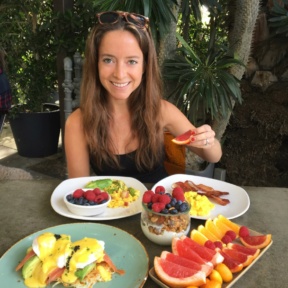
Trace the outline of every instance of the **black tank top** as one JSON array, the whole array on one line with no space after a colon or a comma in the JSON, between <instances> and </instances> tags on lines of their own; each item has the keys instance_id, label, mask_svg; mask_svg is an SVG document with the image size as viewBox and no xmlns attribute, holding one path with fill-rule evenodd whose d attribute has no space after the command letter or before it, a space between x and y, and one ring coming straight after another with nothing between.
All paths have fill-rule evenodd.
<instances>
[{"instance_id":1,"label":"black tank top","mask_svg":"<svg viewBox=\"0 0 288 288\"><path fill-rule=\"evenodd\" d=\"M130 177L134 178L143 183L155 183L168 176L168 175L164 167L164 161L155 167L151 170L141 171L137 170L135 162L135 157L136 151L133 152L119 155L120 164L121 168L120 169L116 167L107 165L103 165L102 169L100 170L93 161L94 160L90 159L90 163L93 170L97 176L121 176Z\"/></svg>"}]
</instances>

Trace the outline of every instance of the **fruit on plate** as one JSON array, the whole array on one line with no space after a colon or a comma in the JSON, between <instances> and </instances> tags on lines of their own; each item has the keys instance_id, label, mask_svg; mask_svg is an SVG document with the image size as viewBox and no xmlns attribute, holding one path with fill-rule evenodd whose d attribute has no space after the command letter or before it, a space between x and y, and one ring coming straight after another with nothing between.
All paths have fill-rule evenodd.
<instances>
[{"instance_id":1,"label":"fruit on plate","mask_svg":"<svg viewBox=\"0 0 288 288\"><path fill-rule=\"evenodd\" d=\"M227 248L233 249L243 253L246 254L251 255L254 259L259 255L260 251L261 250L257 248L253 248L247 247L237 243L229 243L227 246Z\"/></svg>"},{"instance_id":2,"label":"fruit on plate","mask_svg":"<svg viewBox=\"0 0 288 288\"><path fill-rule=\"evenodd\" d=\"M231 271L224 263L219 263L221 264L217 264L214 268L215 270L219 272L223 281L224 282L228 282L232 281L233 277L233 275Z\"/></svg>"},{"instance_id":3,"label":"fruit on plate","mask_svg":"<svg viewBox=\"0 0 288 288\"><path fill-rule=\"evenodd\" d=\"M222 251L240 263L245 267L251 264L251 263L254 259L252 255L249 255L236 250L235 249L223 248Z\"/></svg>"},{"instance_id":4,"label":"fruit on plate","mask_svg":"<svg viewBox=\"0 0 288 288\"><path fill-rule=\"evenodd\" d=\"M207 261L212 263L214 267L217 264L222 262L223 261L223 257L218 251L212 250L206 247L201 245L194 241L190 238L185 236L183 236L179 239L175 240L176 241L183 241L183 243L189 247L194 251L202 258Z\"/></svg>"},{"instance_id":5,"label":"fruit on plate","mask_svg":"<svg viewBox=\"0 0 288 288\"><path fill-rule=\"evenodd\" d=\"M256 248L260 249L265 247L269 245L272 237L271 234L267 234L265 235L259 235L255 236L247 235L249 236L240 237L240 240L244 246L252 248Z\"/></svg>"},{"instance_id":6,"label":"fruit on plate","mask_svg":"<svg viewBox=\"0 0 288 288\"><path fill-rule=\"evenodd\" d=\"M184 133L171 140L174 143L178 145L185 145L189 143L190 143L192 136L195 135L195 132L191 130L189 130Z\"/></svg>"},{"instance_id":7,"label":"fruit on plate","mask_svg":"<svg viewBox=\"0 0 288 288\"><path fill-rule=\"evenodd\" d=\"M170 287L183 288L189 286L200 286L206 282L206 276L204 272L200 270L196 270L186 267L156 256L154 259L154 265L155 271L160 280L164 283Z\"/></svg>"},{"instance_id":8,"label":"fruit on plate","mask_svg":"<svg viewBox=\"0 0 288 288\"><path fill-rule=\"evenodd\" d=\"M239 231L241 226L240 226L237 224L233 222L224 216L222 215L218 215L218 221L222 222L224 224L230 228L230 229L236 233L236 235L239 235Z\"/></svg>"},{"instance_id":9,"label":"fruit on plate","mask_svg":"<svg viewBox=\"0 0 288 288\"><path fill-rule=\"evenodd\" d=\"M243 268L243 264L239 262L226 253L221 250L220 252L221 254L224 258L223 263L229 268L232 273L240 272Z\"/></svg>"}]
</instances>

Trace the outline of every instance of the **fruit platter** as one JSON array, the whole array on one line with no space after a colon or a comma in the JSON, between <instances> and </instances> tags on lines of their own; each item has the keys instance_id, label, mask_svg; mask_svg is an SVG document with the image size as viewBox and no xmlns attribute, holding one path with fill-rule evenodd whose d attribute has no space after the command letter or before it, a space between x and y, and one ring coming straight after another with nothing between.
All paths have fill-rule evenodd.
<instances>
[{"instance_id":1,"label":"fruit platter","mask_svg":"<svg viewBox=\"0 0 288 288\"><path fill-rule=\"evenodd\" d=\"M194 287L207 288L212 288L231 287L266 251L272 245L272 238L271 234L263 235L252 230L245 226L238 225L221 214L214 218L209 218L195 229L189 230L190 226L185 225L181 226L185 222L183 216L190 208L189 204L182 188L178 186L174 187L171 194L167 192L163 186L156 186L154 191L150 190L145 191L142 198L142 202L146 216L150 221L145 221L141 218L141 227L145 235L150 240L161 245L170 243L171 249L164 249L160 255L154 257L154 266L148 273L154 281L163 288L175 287L180 288ZM168 225L174 223L171 227Z\"/></svg>"}]
</instances>

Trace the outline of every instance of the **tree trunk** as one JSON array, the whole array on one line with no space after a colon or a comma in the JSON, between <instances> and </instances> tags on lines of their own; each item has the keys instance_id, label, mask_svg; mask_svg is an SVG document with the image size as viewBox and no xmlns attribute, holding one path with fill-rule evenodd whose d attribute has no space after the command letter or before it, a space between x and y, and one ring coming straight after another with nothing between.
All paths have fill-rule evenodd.
<instances>
[{"instance_id":1,"label":"tree trunk","mask_svg":"<svg viewBox=\"0 0 288 288\"><path fill-rule=\"evenodd\" d=\"M240 0L236 1L232 0L229 4L230 4L230 11L235 11L232 15L232 19L231 28L228 35L229 44L231 48L234 52L245 65L247 64L249 59L253 37L253 34L255 26L259 11L260 4L260 0ZM222 119L213 121L212 127L216 133L216 138L221 139L225 131L230 119L231 113L230 111L225 119L224 116ZM240 80L245 72L245 67L238 65L236 65L230 69L231 74ZM234 107L236 101L232 100L233 106Z\"/></svg>"}]
</instances>

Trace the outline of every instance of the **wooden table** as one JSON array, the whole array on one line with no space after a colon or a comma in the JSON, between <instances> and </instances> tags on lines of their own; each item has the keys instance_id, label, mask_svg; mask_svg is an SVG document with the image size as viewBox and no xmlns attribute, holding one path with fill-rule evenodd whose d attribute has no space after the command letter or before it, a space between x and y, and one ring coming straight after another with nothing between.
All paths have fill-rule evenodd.
<instances>
[{"instance_id":1,"label":"wooden table","mask_svg":"<svg viewBox=\"0 0 288 288\"><path fill-rule=\"evenodd\" d=\"M271 233L273 236L273 244L270 248L256 264L240 279L236 283L233 287L238 288L272 287L279 288L286 287L288 282L288 276L287 269L288 263L287 218L288 188L243 187L248 193L251 201L251 205L248 211L243 215L233 220L238 224L245 225L254 230L263 233ZM86 222L78 220L67 218L57 214L52 208L50 204L50 198L53 191L60 182L58 179L53 180L34 180L0 181L0 217L1 221L0 230L0 256L15 243L30 234L43 229L62 224L80 222ZM160 255L162 250L170 250L169 246L160 246L149 241L142 232L140 225L140 214L133 216L117 220L105 221L96 221L100 223L114 226L124 230L133 235L140 240L146 249L150 259L150 267L152 267L154 256ZM149 277L143 287L147 288L159 287ZM191 219L191 229L195 228L199 225L204 223L204 221Z\"/></svg>"}]
</instances>

